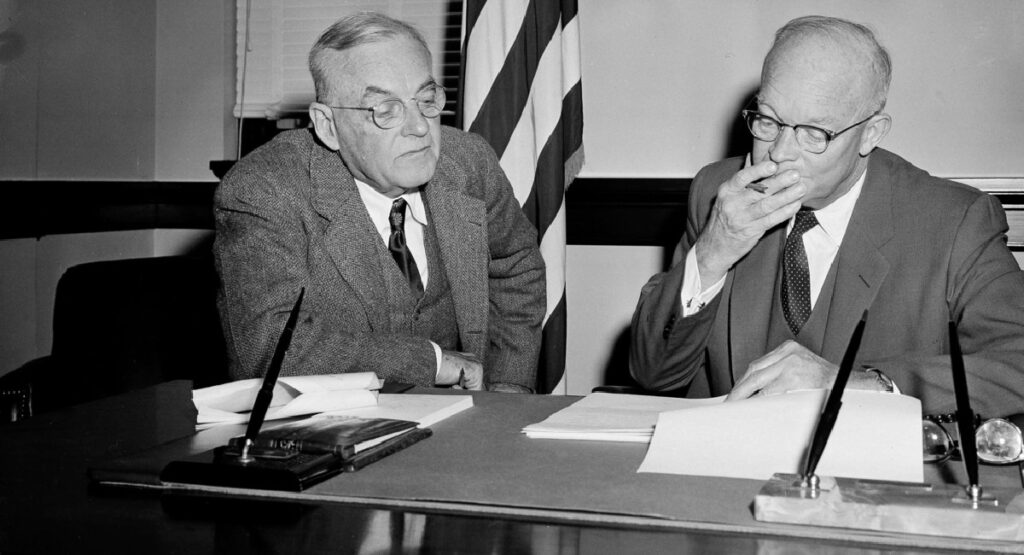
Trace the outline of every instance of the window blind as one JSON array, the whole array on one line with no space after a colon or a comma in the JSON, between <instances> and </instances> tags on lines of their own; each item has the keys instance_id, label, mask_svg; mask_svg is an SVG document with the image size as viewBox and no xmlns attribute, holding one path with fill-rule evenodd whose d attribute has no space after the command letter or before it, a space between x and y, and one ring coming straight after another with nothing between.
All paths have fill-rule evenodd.
<instances>
[{"instance_id":1,"label":"window blind","mask_svg":"<svg viewBox=\"0 0 1024 555\"><path fill-rule=\"evenodd\" d=\"M459 77L460 51L461 0L353 0L349 1L309 0L236 0L236 93L234 117L278 119L305 116L310 102L314 100L314 88L307 64L308 51L322 32L336 20L346 15L361 11L379 11L411 24L421 32L431 50L434 75L446 89L448 100L445 113L454 114Z\"/></svg>"}]
</instances>

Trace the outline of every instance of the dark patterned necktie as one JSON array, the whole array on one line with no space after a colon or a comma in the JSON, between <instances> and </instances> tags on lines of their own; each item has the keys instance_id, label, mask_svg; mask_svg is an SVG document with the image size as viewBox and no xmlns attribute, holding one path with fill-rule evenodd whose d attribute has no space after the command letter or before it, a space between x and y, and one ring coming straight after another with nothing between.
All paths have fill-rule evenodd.
<instances>
[{"instance_id":1,"label":"dark patterned necktie","mask_svg":"<svg viewBox=\"0 0 1024 555\"><path fill-rule=\"evenodd\" d=\"M423 294L423 285L414 259L407 245L404 228L405 212L407 204L403 198L394 200L389 218L391 230L388 246L393 258L408 281L411 289L417 297Z\"/></svg>"},{"instance_id":2,"label":"dark patterned necktie","mask_svg":"<svg viewBox=\"0 0 1024 555\"><path fill-rule=\"evenodd\" d=\"M805 232L818 225L814 212L807 210L802 210L797 213L794 226L787 238L784 249L783 266L783 279L781 293L781 299L785 318L793 335L797 335L811 314L811 307L809 273L807 256L802 237Z\"/></svg>"}]
</instances>

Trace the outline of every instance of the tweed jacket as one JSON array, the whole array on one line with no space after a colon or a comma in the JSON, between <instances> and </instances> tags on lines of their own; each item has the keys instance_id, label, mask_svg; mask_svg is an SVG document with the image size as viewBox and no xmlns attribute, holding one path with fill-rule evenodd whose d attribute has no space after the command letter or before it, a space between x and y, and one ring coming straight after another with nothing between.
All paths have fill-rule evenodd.
<instances>
[{"instance_id":1,"label":"tweed jacket","mask_svg":"<svg viewBox=\"0 0 1024 555\"><path fill-rule=\"evenodd\" d=\"M864 185L834 264L838 265L820 356L838 365L854 328L866 308L869 313L856 364L877 367L893 379L903 393L920 398L926 412L946 412L955 406L949 357L948 321L955 320L963 349L973 407L990 416L1024 411L1024 278L1006 243L1007 222L999 201L971 187L933 177L894 154L878 148L870 156ZM750 362L779 346L767 344L775 281L786 232L785 222L766 233L755 247L728 272L722 292L700 312L683 318L680 295L686 253L706 223L719 186L741 168L742 159L735 158L708 165L695 177L691 188L686 229L671 269L655 276L644 286L632 323L631 374L645 387L658 390L687 389L690 396L723 395L744 375Z\"/></svg>"},{"instance_id":2,"label":"tweed jacket","mask_svg":"<svg viewBox=\"0 0 1024 555\"><path fill-rule=\"evenodd\" d=\"M395 328L390 320L381 249L387 249L371 222L351 175L339 155L323 146L310 129L285 132L244 158L225 177L215 193L215 261L221 279L218 302L234 379L263 375L300 287L306 288L301 315L281 373L306 374L373 371L383 378L426 386L434 385L437 358L429 341ZM534 388L545 302L544 265L537 246L536 232L522 212L493 151L480 137L443 126L440 155L435 174L422 189L433 226L454 305L461 348L484 361L485 383L507 383Z\"/></svg>"}]
</instances>

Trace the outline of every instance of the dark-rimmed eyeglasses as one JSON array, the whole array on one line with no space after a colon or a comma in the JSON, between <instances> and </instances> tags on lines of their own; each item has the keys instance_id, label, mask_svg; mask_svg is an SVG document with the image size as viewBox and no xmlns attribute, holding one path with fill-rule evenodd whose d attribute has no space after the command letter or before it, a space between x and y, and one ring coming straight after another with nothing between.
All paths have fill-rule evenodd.
<instances>
[{"instance_id":1,"label":"dark-rimmed eyeglasses","mask_svg":"<svg viewBox=\"0 0 1024 555\"><path fill-rule=\"evenodd\" d=\"M839 131L833 131L806 124L788 124L752 109L741 110L741 116L745 121L750 132L756 139L767 142L773 142L781 135L782 129L788 127L794 130L797 143L806 151L813 154L823 153L834 139L840 135L856 127L865 123L881 112L877 111L866 118Z\"/></svg>"},{"instance_id":2,"label":"dark-rimmed eyeglasses","mask_svg":"<svg viewBox=\"0 0 1024 555\"><path fill-rule=\"evenodd\" d=\"M334 109L355 110L367 111L371 113L374 124L385 130L397 127L405 121L406 115L406 102L397 98L389 98L371 107L327 106ZM442 86L435 84L424 88L412 99L423 116L429 118L434 118L440 115L446 103L446 96Z\"/></svg>"},{"instance_id":3,"label":"dark-rimmed eyeglasses","mask_svg":"<svg viewBox=\"0 0 1024 555\"><path fill-rule=\"evenodd\" d=\"M976 428L976 442L978 459L989 464L1007 464L1024 462L1024 436L1020 427L1003 418L995 418L984 420L976 416L974 424ZM942 415L929 415L923 421L923 453L925 462L941 462L950 458L959 449L959 444L945 428L943 424L956 423L956 414L944 414Z\"/></svg>"}]
</instances>

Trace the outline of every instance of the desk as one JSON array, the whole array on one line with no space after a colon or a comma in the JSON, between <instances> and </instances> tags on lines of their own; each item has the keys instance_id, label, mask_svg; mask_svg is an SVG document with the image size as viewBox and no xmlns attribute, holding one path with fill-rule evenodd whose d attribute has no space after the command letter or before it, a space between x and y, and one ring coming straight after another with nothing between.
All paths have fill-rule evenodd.
<instances>
[{"instance_id":1,"label":"desk","mask_svg":"<svg viewBox=\"0 0 1024 555\"><path fill-rule=\"evenodd\" d=\"M434 436L356 473L344 474L317 486L295 499L274 492L257 497L211 494L199 496L151 490L89 489L85 470L105 458L163 444L143 457L129 457L141 481L167 457L180 457L215 445L237 429L214 429L181 441L191 414L181 401L188 398L188 383L173 382L0 428L0 441L5 455L0 461L0 550L40 552L77 551L215 552L228 551L379 553L383 552L604 553L645 553L698 551L703 553L818 552L825 546L844 553L876 552L885 548L925 552L971 548L1008 552L1024 550L1023 546L919 537L853 533L820 528L770 525L753 521L748 508L760 482L634 473L645 453L642 445L530 440L518 430L571 403L576 398L474 393L476 406L434 426ZM655 489L668 495L649 496Z\"/></svg>"}]
</instances>

